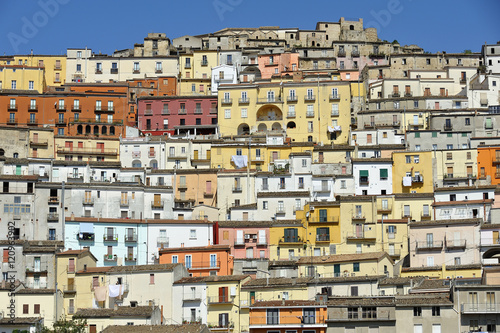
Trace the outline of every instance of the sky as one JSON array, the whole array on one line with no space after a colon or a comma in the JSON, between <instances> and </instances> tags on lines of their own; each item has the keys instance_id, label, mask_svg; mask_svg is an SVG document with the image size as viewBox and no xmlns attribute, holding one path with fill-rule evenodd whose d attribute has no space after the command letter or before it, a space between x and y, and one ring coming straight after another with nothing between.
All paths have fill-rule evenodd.
<instances>
[{"instance_id":1,"label":"sky","mask_svg":"<svg viewBox=\"0 0 500 333\"><path fill-rule=\"evenodd\" d=\"M449 53L467 51L480 52L483 43L493 44L500 40L500 0L479 0L475 1L461 0L343 0L311 0L307 1L289 0L194 0L188 1L166 0L0 0L0 55L27 54L32 50L36 54L65 54L67 48L87 47L96 52L111 54L116 50L133 48L134 43L142 43L149 32L164 33L171 39L185 35L195 35L213 32L228 27L278 26L285 28L315 29L316 21L338 22L341 16L353 21L363 17L365 27L377 27L380 40L397 41L402 45L415 44L430 52L445 51Z\"/></svg>"}]
</instances>

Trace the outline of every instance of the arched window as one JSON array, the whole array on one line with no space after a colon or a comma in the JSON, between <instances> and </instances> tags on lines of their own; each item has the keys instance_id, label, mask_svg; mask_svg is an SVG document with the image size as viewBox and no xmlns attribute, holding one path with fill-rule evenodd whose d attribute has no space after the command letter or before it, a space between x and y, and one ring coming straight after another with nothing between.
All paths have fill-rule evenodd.
<instances>
[{"instance_id":1,"label":"arched window","mask_svg":"<svg viewBox=\"0 0 500 333\"><path fill-rule=\"evenodd\" d=\"M91 132L91 126L90 125L86 125L85 132L85 134L90 134Z\"/></svg>"},{"instance_id":2,"label":"arched window","mask_svg":"<svg viewBox=\"0 0 500 333\"><path fill-rule=\"evenodd\" d=\"M354 25L350 25L350 30L354 30Z\"/></svg>"},{"instance_id":3,"label":"arched window","mask_svg":"<svg viewBox=\"0 0 500 333\"><path fill-rule=\"evenodd\" d=\"M100 134L99 133L99 126L95 125L93 130L93 134L96 135Z\"/></svg>"},{"instance_id":4,"label":"arched window","mask_svg":"<svg viewBox=\"0 0 500 333\"><path fill-rule=\"evenodd\" d=\"M106 126L102 126L101 130L101 134L103 135L107 135L107 127Z\"/></svg>"},{"instance_id":5,"label":"arched window","mask_svg":"<svg viewBox=\"0 0 500 333\"><path fill-rule=\"evenodd\" d=\"M289 123L288 121L287 128L292 129L296 128L296 126L295 122L291 121Z\"/></svg>"},{"instance_id":6,"label":"arched window","mask_svg":"<svg viewBox=\"0 0 500 333\"><path fill-rule=\"evenodd\" d=\"M132 163L132 167L135 168L140 168L142 165L140 160L134 160Z\"/></svg>"},{"instance_id":7,"label":"arched window","mask_svg":"<svg viewBox=\"0 0 500 333\"><path fill-rule=\"evenodd\" d=\"M109 134L111 135L115 135L115 127L114 126L110 126L109 130Z\"/></svg>"},{"instance_id":8,"label":"arched window","mask_svg":"<svg viewBox=\"0 0 500 333\"><path fill-rule=\"evenodd\" d=\"M83 134L83 127L82 125L78 125L77 128L77 134Z\"/></svg>"}]
</instances>

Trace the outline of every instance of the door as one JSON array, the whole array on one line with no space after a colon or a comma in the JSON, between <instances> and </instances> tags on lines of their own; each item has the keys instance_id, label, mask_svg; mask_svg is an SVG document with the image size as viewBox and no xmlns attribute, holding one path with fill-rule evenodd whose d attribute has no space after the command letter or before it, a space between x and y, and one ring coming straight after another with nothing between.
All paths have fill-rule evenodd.
<instances>
[{"instance_id":1,"label":"door","mask_svg":"<svg viewBox=\"0 0 500 333\"><path fill-rule=\"evenodd\" d=\"M395 245L393 244L389 244L389 255L394 255L395 253Z\"/></svg>"},{"instance_id":2,"label":"door","mask_svg":"<svg viewBox=\"0 0 500 333\"><path fill-rule=\"evenodd\" d=\"M340 264L334 264L334 276L336 277L340 276Z\"/></svg>"},{"instance_id":3,"label":"door","mask_svg":"<svg viewBox=\"0 0 500 333\"><path fill-rule=\"evenodd\" d=\"M74 273L75 271L75 259L71 258L70 257L68 264L68 273Z\"/></svg>"},{"instance_id":4,"label":"door","mask_svg":"<svg viewBox=\"0 0 500 333\"><path fill-rule=\"evenodd\" d=\"M360 238L363 237L363 225L359 224L356 224L355 226L356 234L356 238Z\"/></svg>"},{"instance_id":5,"label":"door","mask_svg":"<svg viewBox=\"0 0 500 333\"><path fill-rule=\"evenodd\" d=\"M413 115L413 125L418 125L418 118L419 120L418 116L419 115Z\"/></svg>"},{"instance_id":6,"label":"door","mask_svg":"<svg viewBox=\"0 0 500 333\"><path fill-rule=\"evenodd\" d=\"M236 243L240 245L244 243L243 238L243 230L237 230L237 232Z\"/></svg>"},{"instance_id":7,"label":"door","mask_svg":"<svg viewBox=\"0 0 500 333\"><path fill-rule=\"evenodd\" d=\"M193 159L196 160L200 159L199 158L199 151L198 150L194 150L194 155Z\"/></svg>"},{"instance_id":8,"label":"door","mask_svg":"<svg viewBox=\"0 0 500 333\"><path fill-rule=\"evenodd\" d=\"M249 247L247 248L246 249L246 258L250 258L249 259L253 258L253 247Z\"/></svg>"},{"instance_id":9,"label":"door","mask_svg":"<svg viewBox=\"0 0 500 333\"><path fill-rule=\"evenodd\" d=\"M426 236L427 247L432 247L433 245L433 234L431 233L427 233Z\"/></svg>"},{"instance_id":10,"label":"door","mask_svg":"<svg viewBox=\"0 0 500 333\"><path fill-rule=\"evenodd\" d=\"M255 302L255 291L251 291L250 294L250 305L253 305Z\"/></svg>"},{"instance_id":11,"label":"door","mask_svg":"<svg viewBox=\"0 0 500 333\"><path fill-rule=\"evenodd\" d=\"M34 133L33 136L33 141L34 143L38 143L38 133Z\"/></svg>"},{"instance_id":12,"label":"door","mask_svg":"<svg viewBox=\"0 0 500 333\"><path fill-rule=\"evenodd\" d=\"M499 235L499 231L493 231L493 244L500 244Z\"/></svg>"},{"instance_id":13,"label":"door","mask_svg":"<svg viewBox=\"0 0 500 333\"><path fill-rule=\"evenodd\" d=\"M207 150L206 155L206 159L209 160L211 159L211 150Z\"/></svg>"},{"instance_id":14,"label":"door","mask_svg":"<svg viewBox=\"0 0 500 333\"><path fill-rule=\"evenodd\" d=\"M36 272L40 272L41 266L41 258L39 257L35 257L34 260L34 271Z\"/></svg>"},{"instance_id":15,"label":"door","mask_svg":"<svg viewBox=\"0 0 500 333\"><path fill-rule=\"evenodd\" d=\"M104 152L104 143L98 143L100 142L96 143L96 147L98 151L103 152Z\"/></svg>"},{"instance_id":16,"label":"door","mask_svg":"<svg viewBox=\"0 0 500 333\"><path fill-rule=\"evenodd\" d=\"M258 244L266 244L266 237L265 230L259 230L258 233Z\"/></svg>"},{"instance_id":17,"label":"door","mask_svg":"<svg viewBox=\"0 0 500 333\"><path fill-rule=\"evenodd\" d=\"M20 175L22 174L22 170L21 165L16 165L16 175Z\"/></svg>"},{"instance_id":18,"label":"door","mask_svg":"<svg viewBox=\"0 0 500 333\"><path fill-rule=\"evenodd\" d=\"M71 141L66 141L65 144L65 149L66 147L69 151L73 151L73 142Z\"/></svg>"}]
</instances>

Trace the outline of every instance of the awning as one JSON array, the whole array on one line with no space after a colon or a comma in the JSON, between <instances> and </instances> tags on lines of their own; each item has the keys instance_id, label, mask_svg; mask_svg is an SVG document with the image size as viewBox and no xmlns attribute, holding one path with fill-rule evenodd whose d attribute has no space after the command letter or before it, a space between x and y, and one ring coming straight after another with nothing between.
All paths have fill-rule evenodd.
<instances>
[{"instance_id":1,"label":"awning","mask_svg":"<svg viewBox=\"0 0 500 333\"><path fill-rule=\"evenodd\" d=\"M94 233L93 227L93 223L80 223L80 233Z\"/></svg>"},{"instance_id":2,"label":"awning","mask_svg":"<svg viewBox=\"0 0 500 333\"><path fill-rule=\"evenodd\" d=\"M359 172L360 177L368 177L369 175L369 174L368 170L360 170L360 174Z\"/></svg>"}]
</instances>

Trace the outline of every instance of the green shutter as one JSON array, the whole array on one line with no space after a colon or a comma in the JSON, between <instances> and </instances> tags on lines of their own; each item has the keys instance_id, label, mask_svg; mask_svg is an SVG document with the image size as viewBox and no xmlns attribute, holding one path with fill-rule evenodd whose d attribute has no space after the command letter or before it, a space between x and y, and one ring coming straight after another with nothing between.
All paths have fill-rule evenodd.
<instances>
[{"instance_id":1,"label":"green shutter","mask_svg":"<svg viewBox=\"0 0 500 333\"><path fill-rule=\"evenodd\" d=\"M432 132L432 137L437 137L437 132Z\"/></svg>"},{"instance_id":2,"label":"green shutter","mask_svg":"<svg viewBox=\"0 0 500 333\"><path fill-rule=\"evenodd\" d=\"M420 138L420 132L415 132L414 135L415 133L415 138Z\"/></svg>"},{"instance_id":3,"label":"green shutter","mask_svg":"<svg viewBox=\"0 0 500 333\"><path fill-rule=\"evenodd\" d=\"M369 173L368 170L360 170L360 177L368 177Z\"/></svg>"},{"instance_id":4,"label":"green shutter","mask_svg":"<svg viewBox=\"0 0 500 333\"><path fill-rule=\"evenodd\" d=\"M388 178L388 169L380 169L380 176L381 180L383 178Z\"/></svg>"}]
</instances>

